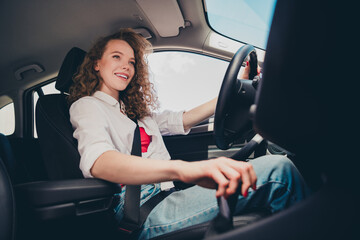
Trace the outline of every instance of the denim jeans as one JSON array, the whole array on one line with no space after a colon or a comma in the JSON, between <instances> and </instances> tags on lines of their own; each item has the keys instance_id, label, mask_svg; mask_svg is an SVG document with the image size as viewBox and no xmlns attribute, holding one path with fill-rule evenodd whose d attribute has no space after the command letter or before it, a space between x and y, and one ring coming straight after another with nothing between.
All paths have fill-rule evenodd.
<instances>
[{"instance_id":1,"label":"denim jeans","mask_svg":"<svg viewBox=\"0 0 360 240\"><path fill-rule=\"evenodd\" d=\"M260 208L269 210L274 213L288 207L297 202L305 198L309 192L301 176L291 161L285 157L280 155L268 155L250 161L257 175L257 190L255 191L250 188L247 197L240 196L236 206L236 214L239 214ZM170 232L208 221L214 218L218 212L218 208L214 190L204 188L197 186L183 190L174 192L157 205L151 212L144 224L142 230L139 234L139 239L148 239ZM160 188L159 184L153 184L151 185L143 185L141 192L141 205L150 198L160 192ZM125 190L120 193L120 204L115 208L117 220L121 220Z\"/></svg>"}]
</instances>

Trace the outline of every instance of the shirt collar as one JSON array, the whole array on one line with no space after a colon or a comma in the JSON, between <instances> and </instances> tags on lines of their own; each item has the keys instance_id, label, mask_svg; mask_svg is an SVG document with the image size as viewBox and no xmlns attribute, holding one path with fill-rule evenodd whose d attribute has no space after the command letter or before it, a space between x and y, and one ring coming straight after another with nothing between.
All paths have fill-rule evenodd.
<instances>
[{"instance_id":1,"label":"shirt collar","mask_svg":"<svg viewBox=\"0 0 360 240\"><path fill-rule=\"evenodd\" d=\"M120 108L120 104L116 99L109 95L104 92L100 91L96 91L93 95L93 97L94 97L114 107L116 107Z\"/></svg>"}]
</instances>

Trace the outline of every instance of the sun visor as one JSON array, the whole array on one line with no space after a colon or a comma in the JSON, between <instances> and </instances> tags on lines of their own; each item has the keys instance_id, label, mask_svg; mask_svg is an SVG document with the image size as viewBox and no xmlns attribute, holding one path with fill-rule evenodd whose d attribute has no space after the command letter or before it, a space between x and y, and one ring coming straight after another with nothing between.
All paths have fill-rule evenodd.
<instances>
[{"instance_id":1,"label":"sun visor","mask_svg":"<svg viewBox=\"0 0 360 240\"><path fill-rule=\"evenodd\" d=\"M178 4L176 0L135 0L139 5L145 14L154 26L161 37L173 37L179 35L179 27L185 28L185 21L183 17Z\"/></svg>"}]
</instances>

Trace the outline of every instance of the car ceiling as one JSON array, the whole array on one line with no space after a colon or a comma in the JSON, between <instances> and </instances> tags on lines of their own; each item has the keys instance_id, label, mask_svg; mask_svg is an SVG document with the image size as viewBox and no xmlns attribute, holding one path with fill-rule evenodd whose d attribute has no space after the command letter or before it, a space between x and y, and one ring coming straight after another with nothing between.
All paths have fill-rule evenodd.
<instances>
[{"instance_id":1,"label":"car ceiling","mask_svg":"<svg viewBox=\"0 0 360 240\"><path fill-rule=\"evenodd\" d=\"M37 0L13 0L0 2L0 18L1 40L0 72L1 76L0 85L0 96L5 92L9 94L20 89L25 89L56 76L62 61L68 50L75 46L87 50L95 39L113 32L122 27L143 28L148 29L152 36L151 41L155 49L187 49L197 52L203 52L203 47L211 29L207 25L204 15L204 9L202 0L183 0L173 1L178 3L186 25L185 29L180 27L179 35L172 37L160 37L159 33L139 4L140 0L108 0L104 1L96 0L65 0L59 1ZM40 74L33 71L25 72L22 80L16 80L14 73L20 68L34 63L45 69ZM154 2L157 13L162 15L162 11L167 11L161 5L161 0L149 0ZM220 56L218 52L213 54ZM211 51L206 52L211 55Z\"/></svg>"}]
</instances>

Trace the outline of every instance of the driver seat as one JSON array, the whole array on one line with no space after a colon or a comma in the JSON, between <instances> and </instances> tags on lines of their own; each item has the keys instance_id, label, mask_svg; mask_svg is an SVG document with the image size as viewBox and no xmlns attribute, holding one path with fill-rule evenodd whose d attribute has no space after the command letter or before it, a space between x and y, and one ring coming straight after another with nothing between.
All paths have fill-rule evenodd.
<instances>
[{"instance_id":1,"label":"driver seat","mask_svg":"<svg viewBox=\"0 0 360 240\"><path fill-rule=\"evenodd\" d=\"M70 122L69 107L66 98L69 88L72 83L72 78L87 53L81 49L74 47L67 54L60 69L56 83L56 87L61 93L42 96L39 99L36 107L37 129L42 153L49 179L54 180L84 178L79 168L80 155L77 149L77 141L73 137L73 130ZM154 239L199 239L203 238L210 225L211 221L205 223L196 225L157 237ZM242 227L269 214L263 211L234 217L234 227Z\"/></svg>"},{"instance_id":2,"label":"driver seat","mask_svg":"<svg viewBox=\"0 0 360 240\"><path fill-rule=\"evenodd\" d=\"M86 52L78 48L73 48L68 53L60 69L55 86L61 93L59 94L52 94L40 96L36 106L36 126L44 162L48 176L50 180L73 179L84 178L79 168L80 156L77 147L77 141L73 136L73 130L70 122L69 107L66 98L69 88L72 82L72 77L76 72L78 67L82 62L86 54Z\"/></svg>"}]
</instances>

